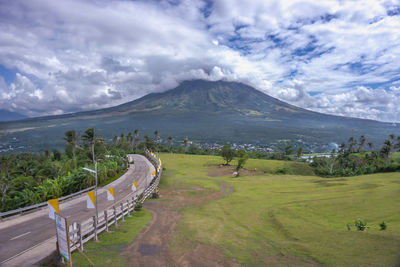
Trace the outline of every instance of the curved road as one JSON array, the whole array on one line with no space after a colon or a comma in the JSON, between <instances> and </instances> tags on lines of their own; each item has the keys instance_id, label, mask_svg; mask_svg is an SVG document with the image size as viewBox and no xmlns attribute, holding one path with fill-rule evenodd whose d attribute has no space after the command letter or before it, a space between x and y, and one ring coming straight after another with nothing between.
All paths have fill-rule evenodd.
<instances>
[{"instance_id":1,"label":"curved road","mask_svg":"<svg viewBox=\"0 0 400 267\"><path fill-rule=\"evenodd\" d=\"M55 250L55 222L48 217L48 209L46 208L27 214L10 219L0 223L0 266L31 266ZM98 189L98 203L99 217L103 210L114 205L113 201L108 201L106 190L113 186L117 202L124 199L131 193L131 185L135 179L138 184L138 190L129 197L140 195L152 180L152 173L155 169L153 165L143 156L139 155L127 155L134 160L134 164L130 166L127 172L117 180L107 186ZM80 222L85 220L95 215L95 209L86 209L86 193L75 199L67 200L60 204L60 214L67 217L69 223Z\"/></svg>"}]
</instances>

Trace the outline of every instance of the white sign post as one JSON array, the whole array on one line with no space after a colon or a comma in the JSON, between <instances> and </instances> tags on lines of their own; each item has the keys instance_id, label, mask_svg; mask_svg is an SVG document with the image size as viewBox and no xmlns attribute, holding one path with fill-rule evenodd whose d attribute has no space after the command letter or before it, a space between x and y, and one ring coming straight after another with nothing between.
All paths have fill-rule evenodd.
<instances>
[{"instance_id":1,"label":"white sign post","mask_svg":"<svg viewBox=\"0 0 400 267\"><path fill-rule=\"evenodd\" d=\"M67 219L63 217L56 213L55 212L55 217L57 234L58 248L59 252L64 259L68 262L69 262L69 266L73 267L72 266L72 263L71 252L69 244L70 243L68 229L68 224Z\"/></svg>"}]
</instances>

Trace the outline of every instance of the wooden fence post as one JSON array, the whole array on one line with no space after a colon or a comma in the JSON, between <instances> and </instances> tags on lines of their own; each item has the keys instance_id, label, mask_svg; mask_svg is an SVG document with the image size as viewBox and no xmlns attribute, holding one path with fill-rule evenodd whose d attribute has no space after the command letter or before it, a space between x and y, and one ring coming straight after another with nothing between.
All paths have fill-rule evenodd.
<instances>
[{"instance_id":1,"label":"wooden fence post","mask_svg":"<svg viewBox=\"0 0 400 267\"><path fill-rule=\"evenodd\" d=\"M94 230L94 240L97 241L98 241L97 232L97 223L96 216L93 216L93 220L94 224L93 222Z\"/></svg>"},{"instance_id":2,"label":"wooden fence post","mask_svg":"<svg viewBox=\"0 0 400 267\"><path fill-rule=\"evenodd\" d=\"M77 224L78 228L78 233L79 239L80 249L83 251L84 250L83 245L83 240L82 233L81 224L79 223Z\"/></svg>"},{"instance_id":3,"label":"wooden fence post","mask_svg":"<svg viewBox=\"0 0 400 267\"><path fill-rule=\"evenodd\" d=\"M116 208L117 207L113 206L114 213L114 217L115 227L117 227L118 226L117 221L117 215Z\"/></svg>"},{"instance_id":4,"label":"wooden fence post","mask_svg":"<svg viewBox=\"0 0 400 267\"><path fill-rule=\"evenodd\" d=\"M109 232L108 221L108 214L107 210L104 210L105 224L106 228L106 232Z\"/></svg>"},{"instance_id":5,"label":"wooden fence post","mask_svg":"<svg viewBox=\"0 0 400 267\"><path fill-rule=\"evenodd\" d=\"M130 208L129 200L127 200L127 207L128 217L131 217Z\"/></svg>"},{"instance_id":6,"label":"wooden fence post","mask_svg":"<svg viewBox=\"0 0 400 267\"><path fill-rule=\"evenodd\" d=\"M125 221L124 216L124 212L123 205L122 201L120 204L122 217L121 221Z\"/></svg>"}]
</instances>

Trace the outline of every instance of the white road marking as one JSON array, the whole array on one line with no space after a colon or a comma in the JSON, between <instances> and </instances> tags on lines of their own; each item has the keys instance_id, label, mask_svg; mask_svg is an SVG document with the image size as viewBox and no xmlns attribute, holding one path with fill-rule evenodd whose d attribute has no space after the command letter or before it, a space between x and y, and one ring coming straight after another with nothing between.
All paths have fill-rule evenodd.
<instances>
[{"instance_id":1,"label":"white road marking","mask_svg":"<svg viewBox=\"0 0 400 267\"><path fill-rule=\"evenodd\" d=\"M46 240L27 249L9 258L0 262L0 265L5 263L6 262L7 262L14 259L15 258L23 254L28 251L33 249L47 242L52 239L54 239L52 238L54 237L50 238Z\"/></svg>"},{"instance_id":2,"label":"white road marking","mask_svg":"<svg viewBox=\"0 0 400 267\"><path fill-rule=\"evenodd\" d=\"M8 241L11 241L17 239L21 237L30 234L28 233L32 233L30 231L25 233L12 238Z\"/></svg>"}]
</instances>

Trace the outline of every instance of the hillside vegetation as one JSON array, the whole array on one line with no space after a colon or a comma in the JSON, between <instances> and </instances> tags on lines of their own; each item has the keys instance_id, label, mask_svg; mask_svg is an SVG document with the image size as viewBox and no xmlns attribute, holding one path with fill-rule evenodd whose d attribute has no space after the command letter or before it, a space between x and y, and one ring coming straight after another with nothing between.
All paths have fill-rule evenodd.
<instances>
[{"instance_id":1,"label":"hillside vegetation","mask_svg":"<svg viewBox=\"0 0 400 267\"><path fill-rule=\"evenodd\" d=\"M255 145L265 145L273 148L280 146L280 142L286 140L289 144L306 146L310 151L325 152L330 149L326 146L333 142L338 144L344 141L350 136L356 136L365 135L368 139L377 144L382 142L384 136L399 132L400 126L389 123L323 114L296 107L269 96L249 86L240 83L221 81L214 82L198 80L184 82L174 89L165 92L150 94L134 101L110 108L99 110L45 117L27 119L14 122L0 122L0 150L15 151L41 151L54 148L62 149L64 142L59 137L67 130L74 129L78 132L82 132L89 127L93 127L98 130L99 134L110 140L116 132L129 132L133 127L140 128L143 134L151 135L155 128L163 134L163 138L170 136L180 140L188 136L194 141L201 143L223 143L227 142L248 143Z\"/></svg>"},{"instance_id":2,"label":"hillside vegetation","mask_svg":"<svg viewBox=\"0 0 400 267\"><path fill-rule=\"evenodd\" d=\"M189 249L200 244L208 245L222 250L226 257L234 259L240 264L251 266L269 265L300 266L314 263L329 266L398 266L400 262L400 181L400 173L386 173L344 178L318 178L314 176L261 174L252 176L242 176L235 178L231 176L212 177L208 175L210 168L216 168L223 162L222 158L213 156L194 156L175 154L161 154L165 169L162 180L162 192L179 188L185 189L186 194L200 194L194 189L200 187L211 193L230 186L234 192L222 198L189 208L180 208L181 217L171 242L176 250ZM249 160L245 167L269 172L276 167L277 162L266 160ZM364 232L357 230L354 224L358 218L367 222L367 228ZM385 221L387 230L380 230L379 224ZM288 167L296 170L295 166Z\"/></svg>"}]
</instances>

